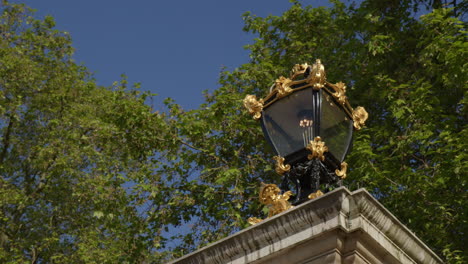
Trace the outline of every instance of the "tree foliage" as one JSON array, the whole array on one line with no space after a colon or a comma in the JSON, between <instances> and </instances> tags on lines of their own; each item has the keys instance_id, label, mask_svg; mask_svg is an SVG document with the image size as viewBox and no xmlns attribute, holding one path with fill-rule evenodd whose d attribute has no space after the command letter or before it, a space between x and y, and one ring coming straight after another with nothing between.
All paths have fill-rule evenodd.
<instances>
[{"instance_id":1,"label":"tree foliage","mask_svg":"<svg viewBox=\"0 0 468 264\"><path fill-rule=\"evenodd\" d=\"M73 63L70 36L54 29L53 19L36 20L24 5L3 4L0 20L0 198L0 261L8 263L25 262L91 263L152 262L179 256L246 227L246 218L261 215L262 209L257 199L260 182L277 183L281 180L272 167L273 152L266 144L259 125L242 109L242 100L246 94L265 95L273 80L288 73L294 64L313 61L319 57L326 66L328 81L346 81L351 104L365 106L370 115L366 128L355 135L353 150L347 159L351 171L345 183L350 189L365 187L417 235L449 263L461 263L468 260L464 248L467 230L467 95L467 56L466 25L455 16L464 16L466 8L461 4L454 9L444 7L442 1L404 0L367 0L356 4L333 1L331 8L304 6L298 1L292 1L291 8L280 16L257 17L249 13L244 14L245 31L259 36L248 48L251 60L234 71L221 73L220 88L211 93L205 92L206 102L197 109L186 111L170 99L166 100L167 113L154 112L145 102L148 94L127 86L125 78L111 87L98 87L85 68ZM431 9L418 18L426 5Z\"/></svg>"},{"instance_id":2,"label":"tree foliage","mask_svg":"<svg viewBox=\"0 0 468 264\"><path fill-rule=\"evenodd\" d=\"M54 21L50 16L41 21L33 18L30 10L26 6L3 3L0 21L0 189L0 263L116 263L139 262L161 258L159 237L163 227L170 223L176 223L172 214L165 212L165 206L170 198L160 176L155 171L158 165L155 155L157 149L165 149L162 137L167 129L164 116L153 111L144 102L148 94L128 87L125 78L108 88L97 86L85 68L73 62L71 58L73 51L69 35L54 29Z\"/></svg>"},{"instance_id":3,"label":"tree foliage","mask_svg":"<svg viewBox=\"0 0 468 264\"><path fill-rule=\"evenodd\" d=\"M347 159L351 169L345 184L352 189L364 187L373 193L382 203L440 255L454 263L466 261L466 254L463 250L466 243L467 221L466 193L467 149L467 48L465 24L458 20L451 8L432 9L419 17L426 5L440 6L436 1L367 1L357 4L334 1L332 8L304 6L298 1L293 1L291 8L280 16L257 17L248 13L244 15L245 30L259 37L249 46L251 61L232 72L224 72L220 78L221 87L211 94L206 93L206 104L195 110L185 112L173 105L172 115L180 122L178 126L187 128L178 131L178 136L193 147L182 151L201 173L197 183L202 185L209 200L197 201L202 211L198 216L200 230L215 229L217 233L202 234L199 241L204 244L245 226L245 219L259 211L255 195L260 182L280 183L280 179L271 168L273 152L267 147L258 124L250 119L242 108L242 100L246 94L266 95L272 82L281 75L286 75L295 63L313 62L320 57L327 68L328 81L345 81L349 85L348 94L352 104L365 106L370 115L366 129L356 134L352 153ZM191 177L188 170L179 175L182 182Z\"/></svg>"}]
</instances>

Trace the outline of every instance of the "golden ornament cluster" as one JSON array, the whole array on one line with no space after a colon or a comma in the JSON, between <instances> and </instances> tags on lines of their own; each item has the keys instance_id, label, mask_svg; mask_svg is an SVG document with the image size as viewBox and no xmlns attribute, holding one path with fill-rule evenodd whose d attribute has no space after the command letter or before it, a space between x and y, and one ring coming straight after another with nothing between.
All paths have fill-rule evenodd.
<instances>
[{"instance_id":1,"label":"golden ornament cluster","mask_svg":"<svg viewBox=\"0 0 468 264\"><path fill-rule=\"evenodd\" d=\"M273 184L266 184L262 183L262 186L260 190L259 197L260 202L268 207L269 211L268 217L271 217L289 209L293 207L288 201L293 192L288 191L282 194L280 189L277 185ZM247 220L250 224L254 224L258 223L263 220L255 217L251 217Z\"/></svg>"},{"instance_id":2,"label":"golden ornament cluster","mask_svg":"<svg viewBox=\"0 0 468 264\"><path fill-rule=\"evenodd\" d=\"M256 121L261 118L263 109L280 99L300 90L311 87L315 90L323 89L329 94L341 105L345 112L353 121L353 125L354 129L359 130L365 125L365 122L368 118L368 114L364 108L360 106L354 109L350 105L346 96L346 87L345 83L341 82L334 84L327 81L326 76L325 67L318 58L315 63L310 67L307 63L294 65L291 72L290 79L283 76L278 78L270 89L269 95L262 99L257 99L255 95L247 95L243 102L245 107ZM262 183L259 196L260 202L269 208L268 218L294 207L288 201L293 192L289 191L282 194L280 188L274 184L266 184ZM309 160L314 159L325 160L325 154L328 150L328 148L319 136L313 139L305 148L311 152L308 156ZM274 156L273 158L276 162L276 166L275 171L281 175L290 171L291 167L289 164L284 164L285 158L280 156ZM342 162L340 169L335 169L335 174L342 179L345 179L348 165L346 162ZM307 198L314 199L323 195L322 191L318 190L314 193L311 193ZM262 221L263 220L252 216L248 221L252 225ZM308 69L310 71L305 79L300 77L304 77ZM290 88L298 84L299 88Z\"/></svg>"},{"instance_id":3,"label":"golden ornament cluster","mask_svg":"<svg viewBox=\"0 0 468 264\"><path fill-rule=\"evenodd\" d=\"M299 77L303 76L310 67L307 63L294 65L292 69L290 78L288 78L281 76L276 80L269 93L265 98L258 100L255 95L247 95L244 100L244 105L245 107L253 117L256 120L260 119L262 110L276 101L293 93L309 87L311 87L316 90L323 89L333 96L337 102L341 105L349 117L353 120L355 129L358 130L363 127L368 117L366 110L362 107L358 107L354 110L350 105L346 96L346 86L342 81L335 84L331 83L326 80L326 74L324 66L318 58L315 63L310 68L310 72L305 80ZM295 89L290 88L295 85L305 83L307 84Z\"/></svg>"},{"instance_id":4,"label":"golden ornament cluster","mask_svg":"<svg viewBox=\"0 0 468 264\"><path fill-rule=\"evenodd\" d=\"M308 145L306 147L307 150L311 151L311 155L310 153L307 158L310 160L317 158L321 160L322 161L326 160L325 159L324 153L328 151L328 147L325 144L325 142L321 141L321 138L317 136L318 137L315 137L313 141L310 141Z\"/></svg>"}]
</instances>

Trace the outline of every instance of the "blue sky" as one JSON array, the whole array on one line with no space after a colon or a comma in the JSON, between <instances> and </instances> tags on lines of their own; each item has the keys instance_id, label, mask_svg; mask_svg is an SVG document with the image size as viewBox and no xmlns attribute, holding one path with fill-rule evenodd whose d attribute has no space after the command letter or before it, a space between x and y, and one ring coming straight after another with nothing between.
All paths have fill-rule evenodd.
<instances>
[{"instance_id":1,"label":"blue sky","mask_svg":"<svg viewBox=\"0 0 468 264\"><path fill-rule=\"evenodd\" d=\"M57 28L71 34L76 52L74 58L77 62L82 63L93 72L98 84L109 86L123 74L127 75L130 83L140 82L143 90L148 90L159 95L153 103L156 109L163 109L163 98L171 97L185 109L197 108L203 101L202 90L216 90L219 73L224 65L230 71L248 61L248 53L243 47L252 42L255 36L242 31L243 25L242 14L247 11L258 16L280 15L290 7L291 3L287 0L186 0L172 1L150 0L127 1L117 0L83 0L75 1L53 0L18 0L37 10L37 16L52 15L56 20ZM329 5L327 0L304 0L301 2L315 6Z\"/></svg>"},{"instance_id":2,"label":"blue sky","mask_svg":"<svg viewBox=\"0 0 468 264\"><path fill-rule=\"evenodd\" d=\"M74 58L78 63L82 63L93 73L98 84L109 86L123 74L127 75L130 83L140 82L142 89L159 94L152 102L155 110L164 110L163 100L170 96L185 109L197 108L204 101L202 91L219 88L218 81L219 73L223 67L232 70L249 61L248 53L243 47L252 42L256 36L243 32L242 14L248 11L258 16L280 15L290 7L291 3L287 0L181 0L177 1L145 0L130 1L114 0L83 0L75 1L53 0L10 0L24 3L37 10L37 17L48 15L55 17L57 29L71 33L75 52ZM304 4L316 6L329 5L327 0L302 0ZM182 233L188 230L190 222L180 227L170 229L170 233ZM170 246L175 246L178 241L171 241Z\"/></svg>"}]
</instances>

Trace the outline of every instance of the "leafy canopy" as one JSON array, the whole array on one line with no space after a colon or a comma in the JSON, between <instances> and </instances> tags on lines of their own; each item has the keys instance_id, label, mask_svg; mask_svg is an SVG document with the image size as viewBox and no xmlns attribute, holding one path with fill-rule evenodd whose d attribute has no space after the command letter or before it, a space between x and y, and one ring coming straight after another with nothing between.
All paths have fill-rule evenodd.
<instances>
[{"instance_id":1,"label":"leafy canopy","mask_svg":"<svg viewBox=\"0 0 468 264\"><path fill-rule=\"evenodd\" d=\"M234 71L221 73L220 87L212 93L205 92L206 102L197 109L187 111L168 98L166 113L154 112L145 102L149 95L129 86L124 78L110 87L97 86L85 67L75 64L71 58L73 51L69 34L55 30L52 17L37 21L25 5L2 4L0 20L0 207L0 261L8 263L26 262L91 263L159 262L181 255L246 227L246 218L261 215L262 209L257 199L260 182L277 183L281 180L272 167L273 152L266 144L259 125L242 109L242 100L246 94L265 95L273 80L288 73L294 63L313 62L318 57L326 65L328 81L348 83L348 96L353 105L363 105L371 115L366 128L355 134L353 150L346 160L351 167L345 183L350 189L366 187L395 215L450 264L468 261L465 251L467 224L466 190L467 152L467 56L466 25L455 16L464 16L467 6L460 4L453 9L442 8L442 1L407 0L389 1L366 0L357 4L332 1L331 8L304 6L298 1L293 1L290 9L280 16L257 17L249 13L244 14L245 31L258 36L248 47L251 60ZM426 4L431 10L418 17Z\"/></svg>"},{"instance_id":2,"label":"leafy canopy","mask_svg":"<svg viewBox=\"0 0 468 264\"><path fill-rule=\"evenodd\" d=\"M348 85L348 95L353 105L363 105L371 115L366 128L355 135L353 151L347 159L350 166L349 176L344 183L351 189L366 187L392 212L441 256L454 263L466 261L466 254L463 250L466 243L467 221L466 193L467 149L467 59L466 25L454 16L454 9L442 8L430 10L427 14L417 17L415 12L423 12L425 1L370 1L347 5L335 0L331 8L304 6L298 1L293 1L291 8L280 16L257 17L249 13L244 15L245 30L259 37L249 46L251 61L230 72L224 72L220 78L221 87L210 94L206 92L206 104L195 110L182 112L176 104L168 104L180 129L177 135L191 147L182 150L183 159L193 161L193 166L178 176L181 182L189 182L191 169L195 168L200 174L198 182L204 190L204 198L196 203L202 212L198 215L199 241L204 244L246 226L245 220L250 216L258 214L257 189L261 182L280 183L280 178L271 167L273 153L266 144L258 123L252 120L242 108L242 100L246 94L266 95L272 82L281 75L287 75L295 63L313 62L319 57L326 67L328 81L345 81ZM457 6L457 14L463 11L463 6ZM189 246L193 240L186 240Z\"/></svg>"}]
</instances>

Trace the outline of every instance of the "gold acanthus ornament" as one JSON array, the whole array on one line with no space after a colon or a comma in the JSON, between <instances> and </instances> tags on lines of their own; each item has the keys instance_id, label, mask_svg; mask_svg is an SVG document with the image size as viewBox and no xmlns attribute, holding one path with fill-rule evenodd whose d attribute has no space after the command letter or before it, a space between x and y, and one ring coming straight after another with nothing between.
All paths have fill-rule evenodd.
<instances>
[{"instance_id":1,"label":"gold acanthus ornament","mask_svg":"<svg viewBox=\"0 0 468 264\"><path fill-rule=\"evenodd\" d=\"M341 82L335 84L336 92L332 94L338 102L342 105L344 105L346 101L346 95L345 97L346 91L346 87L345 83Z\"/></svg>"},{"instance_id":2,"label":"gold acanthus ornament","mask_svg":"<svg viewBox=\"0 0 468 264\"><path fill-rule=\"evenodd\" d=\"M259 197L261 203L268 206L269 210L268 218L273 216L289 209L293 207L288 201L293 192L288 191L282 194L280 189L277 185L273 184L263 184L263 185L260 191Z\"/></svg>"},{"instance_id":3,"label":"gold acanthus ornament","mask_svg":"<svg viewBox=\"0 0 468 264\"><path fill-rule=\"evenodd\" d=\"M319 190L318 190L314 193L312 193L308 195L309 200L310 199L314 199L319 197L325 194L322 193L324 192L322 192Z\"/></svg>"},{"instance_id":4,"label":"gold acanthus ornament","mask_svg":"<svg viewBox=\"0 0 468 264\"><path fill-rule=\"evenodd\" d=\"M306 149L312 152L308 155L308 159L311 160L315 158L317 158L321 160L322 161L326 160L325 159L324 153L328 151L328 147L325 144L325 142L321 141L321 138L317 136L318 137L315 137L313 141L311 140L307 146Z\"/></svg>"},{"instance_id":5,"label":"gold acanthus ornament","mask_svg":"<svg viewBox=\"0 0 468 264\"><path fill-rule=\"evenodd\" d=\"M249 219L247 220L250 225L253 225L258 223L262 221L264 219L260 219L256 217L249 217L251 218L247 218Z\"/></svg>"},{"instance_id":6,"label":"gold acanthus ornament","mask_svg":"<svg viewBox=\"0 0 468 264\"><path fill-rule=\"evenodd\" d=\"M254 95L248 95L243 99L244 106L249 112L253 117L256 121L257 120L261 117L261 112L263 109L263 103L264 103L263 99L257 100L256 96Z\"/></svg>"},{"instance_id":7,"label":"gold acanthus ornament","mask_svg":"<svg viewBox=\"0 0 468 264\"><path fill-rule=\"evenodd\" d=\"M280 98L284 97L288 95L293 92L292 88L290 88L291 79L287 78L286 78L283 76L282 76L276 80L275 83L275 89L277 92L277 97Z\"/></svg>"},{"instance_id":8,"label":"gold acanthus ornament","mask_svg":"<svg viewBox=\"0 0 468 264\"><path fill-rule=\"evenodd\" d=\"M302 74L306 71L309 66L307 63L303 63L305 64L297 64L293 66L291 73L291 79L293 79L298 75Z\"/></svg>"},{"instance_id":9,"label":"gold acanthus ornament","mask_svg":"<svg viewBox=\"0 0 468 264\"><path fill-rule=\"evenodd\" d=\"M345 179L347 175L346 173L347 171L348 164L346 162L342 162L341 165L341 166L340 170L336 169L335 172L336 175L342 179Z\"/></svg>"},{"instance_id":10,"label":"gold acanthus ornament","mask_svg":"<svg viewBox=\"0 0 468 264\"><path fill-rule=\"evenodd\" d=\"M360 107L360 106L353 110L352 114L354 123L354 127L356 130L360 130L365 124L366 119L367 121L368 115L368 114L364 108L365 107Z\"/></svg>"},{"instance_id":11,"label":"gold acanthus ornament","mask_svg":"<svg viewBox=\"0 0 468 264\"><path fill-rule=\"evenodd\" d=\"M262 186L260 190L259 197L261 203L268 206L269 212L268 217L271 217L289 209L293 207L288 201L293 192L288 191L282 194L280 189L277 185L273 184L266 184L262 183ZM248 222L253 225L263 220L255 217L248 218Z\"/></svg>"},{"instance_id":12,"label":"gold acanthus ornament","mask_svg":"<svg viewBox=\"0 0 468 264\"><path fill-rule=\"evenodd\" d=\"M276 162L276 166L275 170L278 174L282 175L287 172L291 169L291 166L288 164L284 165L285 158L284 158L280 156L274 156L273 158Z\"/></svg>"},{"instance_id":13,"label":"gold acanthus ornament","mask_svg":"<svg viewBox=\"0 0 468 264\"><path fill-rule=\"evenodd\" d=\"M313 88L313 89L318 90L324 87L324 86L326 82L326 77L325 68L323 64L322 65L320 59L317 59L315 64L312 66L310 74L308 78L308 82L312 84Z\"/></svg>"}]
</instances>

